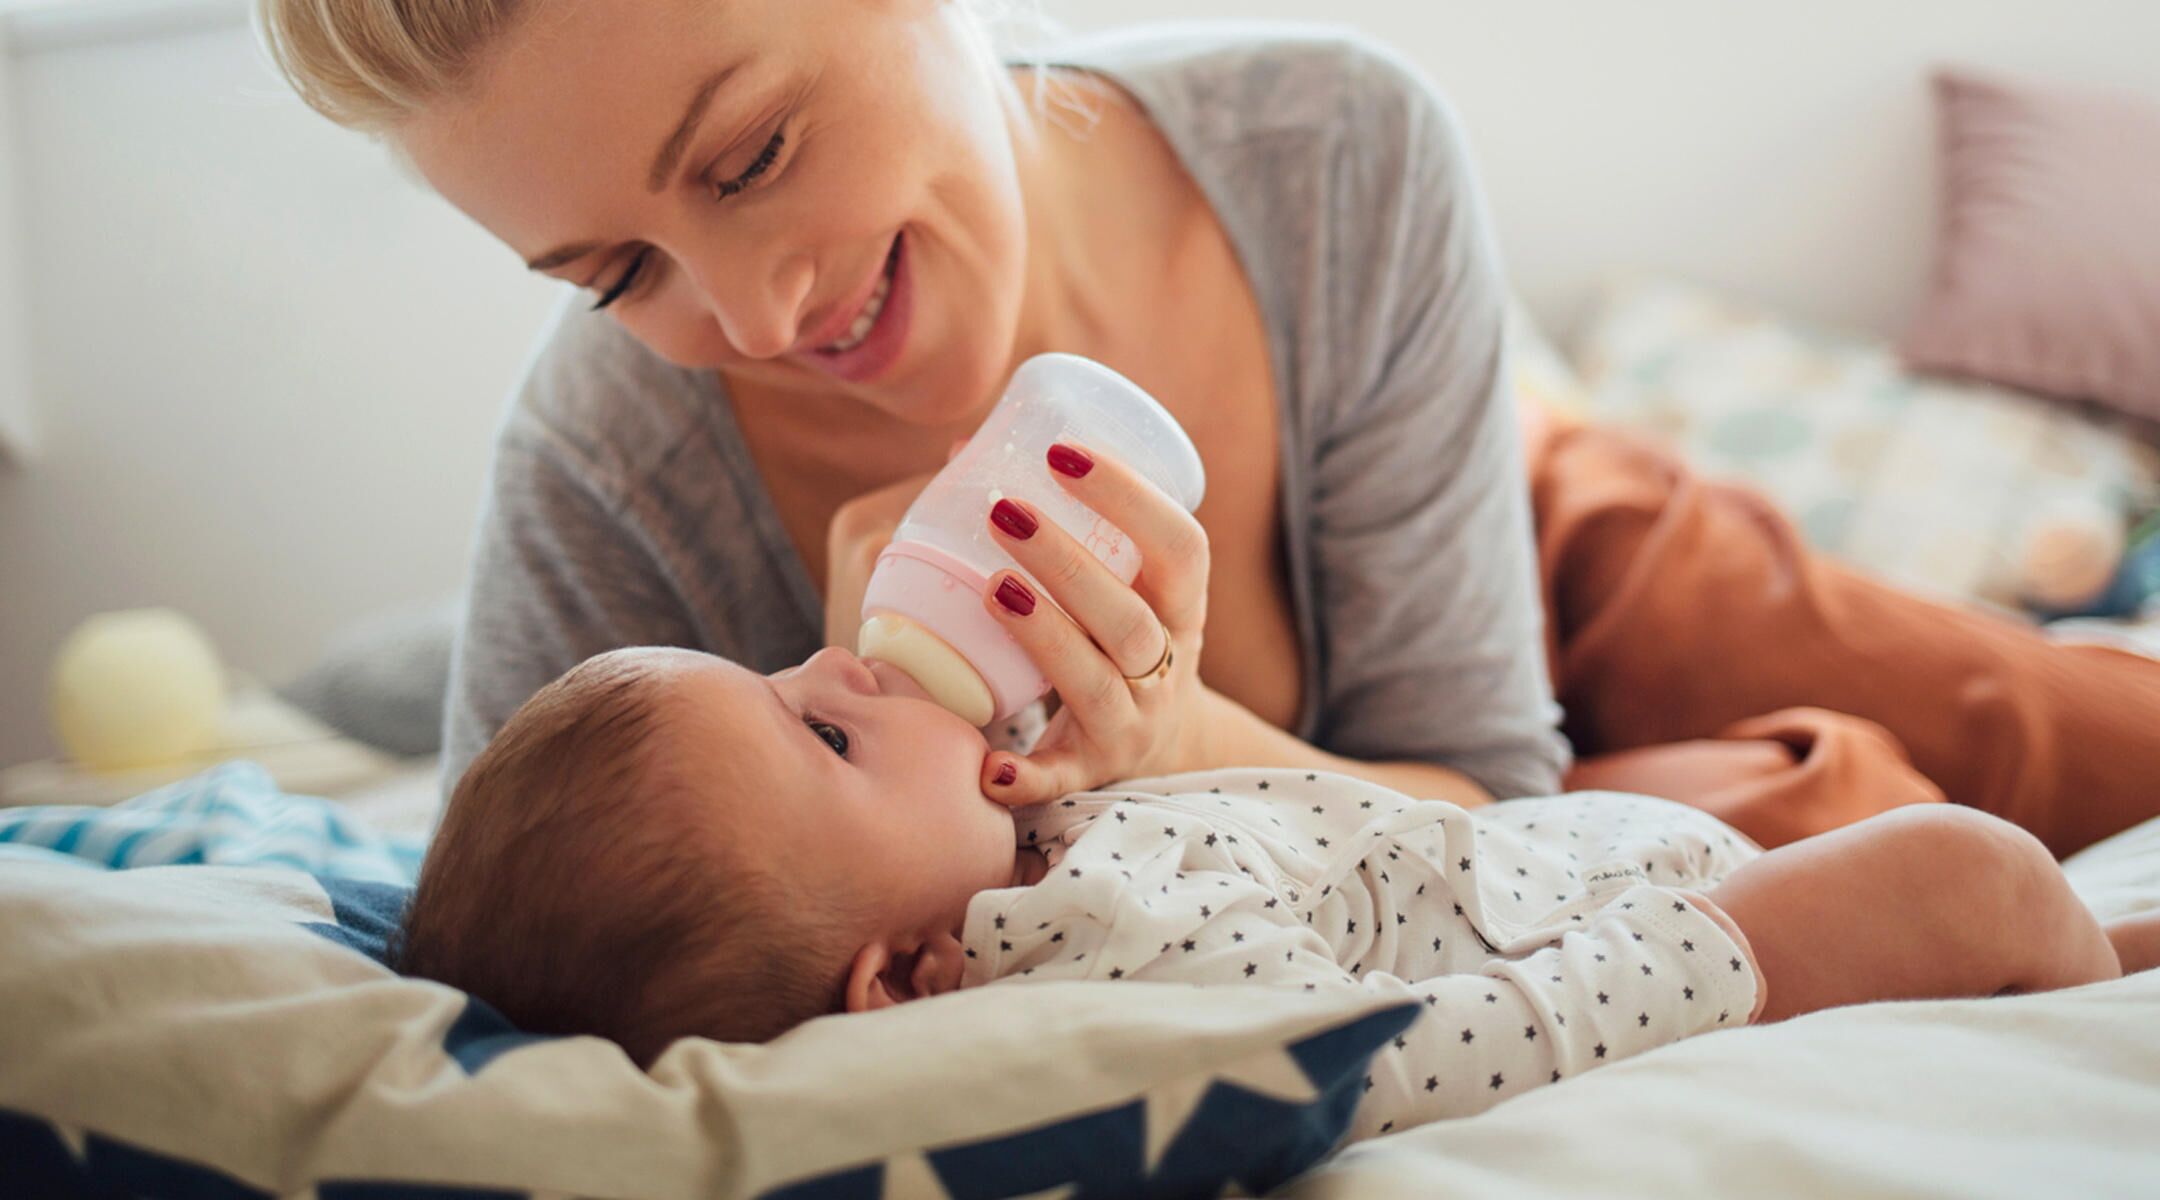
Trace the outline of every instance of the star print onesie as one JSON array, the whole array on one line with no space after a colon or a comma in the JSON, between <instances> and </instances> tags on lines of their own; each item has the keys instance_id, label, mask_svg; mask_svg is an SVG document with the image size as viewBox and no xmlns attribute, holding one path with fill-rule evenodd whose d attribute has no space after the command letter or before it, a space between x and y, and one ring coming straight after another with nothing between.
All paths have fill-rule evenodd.
<instances>
[{"instance_id":1,"label":"star print onesie","mask_svg":"<svg viewBox=\"0 0 2160 1200\"><path fill-rule=\"evenodd\" d=\"M964 986L1023 980L1133 980L1380 990L1423 1002L1425 1013L1372 1062L1353 1137L1479 1111L1521 1091L1697 1033L1745 1024L1758 992L1753 963L1718 924L1672 889L1707 889L1761 850L1712 816L1667 801L1605 792L1512 801L1470 811L1329 773L1240 769L1166 777L1073 796L1019 816L1019 837L1043 851L1051 869L1037 885L978 893L966 911Z\"/></svg>"}]
</instances>

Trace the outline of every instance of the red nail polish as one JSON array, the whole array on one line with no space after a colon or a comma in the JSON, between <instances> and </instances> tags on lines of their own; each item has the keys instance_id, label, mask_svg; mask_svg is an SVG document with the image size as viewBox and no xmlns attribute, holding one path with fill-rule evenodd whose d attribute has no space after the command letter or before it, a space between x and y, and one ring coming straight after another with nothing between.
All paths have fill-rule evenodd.
<instances>
[{"instance_id":1,"label":"red nail polish","mask_svg":"<svg viewBox=\"0 0 2160 1200\"><path fill-rule=\"evenodd\" d=\"M997 587L995 595L999 603L1010 612L1019 616L1030 615L1036 606L1036 600L1031 591L1012 577L1006 577Z\"/></svg>"},{"instance_id":2,"label":"red nail polish","mask_svg":"<svg viewBox=\"0 0 2160 1200\"><path fill-rule=\"evenodd\" d=\"M1037 519L1008 499L1000 499L992 506L991 519L996 526L1015 539L1024 540L1031 538L1038 529Z\"/></svg>"},{"instance_id":3,"label":"red nail polish","mask_svg":"<svg viewBox=\"0 0 2160 1200\"><path fill-rule=\"evenodd\" d=\"M1078 478L1085 476L1093 467L1095 461L1082 450L1055 442L1047 451L1047 461L1052 468L1069 477Z\"/></svg>"},{"instance_id":4,"label":"red nail polish","mask_svg":"<svg viewBox=\"0 0 2160 1200\"><path fill-rule=\"evenodd\" d=\"M1016 769L1012 763L1001 763L995 774L993 783L999 786L1009 786L1016 780Z\"/></svg>"}]
</instances>

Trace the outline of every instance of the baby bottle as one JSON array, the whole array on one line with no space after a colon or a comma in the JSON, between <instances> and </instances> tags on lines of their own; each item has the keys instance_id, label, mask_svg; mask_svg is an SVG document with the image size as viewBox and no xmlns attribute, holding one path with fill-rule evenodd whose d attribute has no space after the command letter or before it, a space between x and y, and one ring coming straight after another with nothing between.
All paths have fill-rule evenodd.
<instances>
[{"instance_id":1,"label":"baby bottle","mask_svg":"<svg viewBox=\"0 0 2160 1200\"><path fill-rule=\"evenodd\" d=\"M1052 352L1023 362L983 425L912 504L868 580L857 652L904 670L940 704L978 727L1011 715L1043 695L1050 687L1033 662L982 605L988 579L1000 569L1020 569L988 532L987 512L996 501L1007 496L1024 500L1078 540L1127 584L1140 571L1140 554L1123 533L1050 479L1045 454L1054 442L1072 443L1117 458L1190 511L1201 502L1205 484L1202 464L1185 432L1153 398L1122 375L1086 358Z\"/></svg>"}]
</instances>

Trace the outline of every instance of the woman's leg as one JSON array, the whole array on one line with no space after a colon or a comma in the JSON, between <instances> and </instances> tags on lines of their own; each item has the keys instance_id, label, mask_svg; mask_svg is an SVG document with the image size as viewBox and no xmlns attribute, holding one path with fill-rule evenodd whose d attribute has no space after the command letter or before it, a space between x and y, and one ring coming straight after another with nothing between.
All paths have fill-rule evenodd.
<instances>
[{"instance_id":1,"label":"woman's leg","mask_svg":"<svg viewBox=\"0 0 2160 1200\"><path fill-rule=\"evenodd\" d=\"M2053 989L2120 977L2121 967L2108 935L2077 897L2048 851L2034 837L1998 819L1953 805L1905 807L1765 854L1734 872L1708 894L1746 933L1767 984L1766 1022L1842 1005L1880 1000L1964 997Z\"/></svg>"},{"instance_id":2,"label":"woman's leg","mask_svg":"<svg viewBox=\"0 0 2160 1200\"><path fill-rule=\"evenodd\" d=\"M1531 468L1557 693L1568 713L1567 731L1583 756L1731 735L1735 723L1804 706L1857 717L1885 729L1919 772L1951 800L2010 819L2064 855L2160 812L2160 662L2105 648L2054 644L2030 628L1980 612L1922 600L1837 566L1805 549L1789 522L1752 491L1698 480L1667 453L1617 432L1579 427L1550 430L1533 440ZM1803 782L1778 802L1820 808L1797 824L1821 827L1911 792L1907 786L1852 793L1853 775L1822 771L1844 794Z\"/></svg>"}]
</instances>

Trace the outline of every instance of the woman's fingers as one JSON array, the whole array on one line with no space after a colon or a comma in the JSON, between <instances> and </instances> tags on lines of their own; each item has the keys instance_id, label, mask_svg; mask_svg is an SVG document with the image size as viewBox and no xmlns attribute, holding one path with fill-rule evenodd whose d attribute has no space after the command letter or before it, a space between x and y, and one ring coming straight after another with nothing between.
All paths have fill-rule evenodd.
<instances>
[{"instance_id":1,"label":"woman's fingers","mask_svg":"<svg viewBox=\"0 0 2160 1200\"><path fill-rule=\"evenodd\" d=\"M1149 670L1162 657L1166 635L1164 626L1147 602L1074 538L1031 506L1012 499L999 499L990 510L990 522L1004 548L1036 580L1125 676L1137 676Z\"/></svg>"},{"instance_id":2,"label":"woman's fingers","mask_svg":"<svg viewBox=\"0 0 2160 1200\"><path fill-rule=\"evenodd\" d=\"M1133 586L1174 631L1196 631L1204 621L1210 552L1205 530L1189 512L1127 465L1074 444L1058 443L1045 456L1053 477L1071 494L1126 534L1141 554L1142 566ZM1133 667L1137 672L1151 666L1153 659Z\"/></svg>"},{"instance_id":3,"label":"woman's fingers","mask_svg":"<svg viewBox=\"0 0 2160 1200\"><path fill-rule=\"evenodd\" d=\"M1025 578L1012 571L1001 571L991 579L984 605L1028 655L1061 699L1061 719L1076 719L1092 731L1137 731L1138 721L1132 691L1111 660L1068 615L1036 593Z\"/></svg>"},{"instance_id":4,"label":"woman's fingers","mask_svg":"<svg viewBox=\"0 0 2160 1200\"><path fill-rule=\"evenodd\" d=\"M1011 807L1021 808L1049 802L1075 792L1088 790L1102 782L1087 777L1088 761L1070 748L1044 751L1025 757L1002 751L986 756L983 769L983 793L992 800Z\"/></svg>"}]
</instances>

